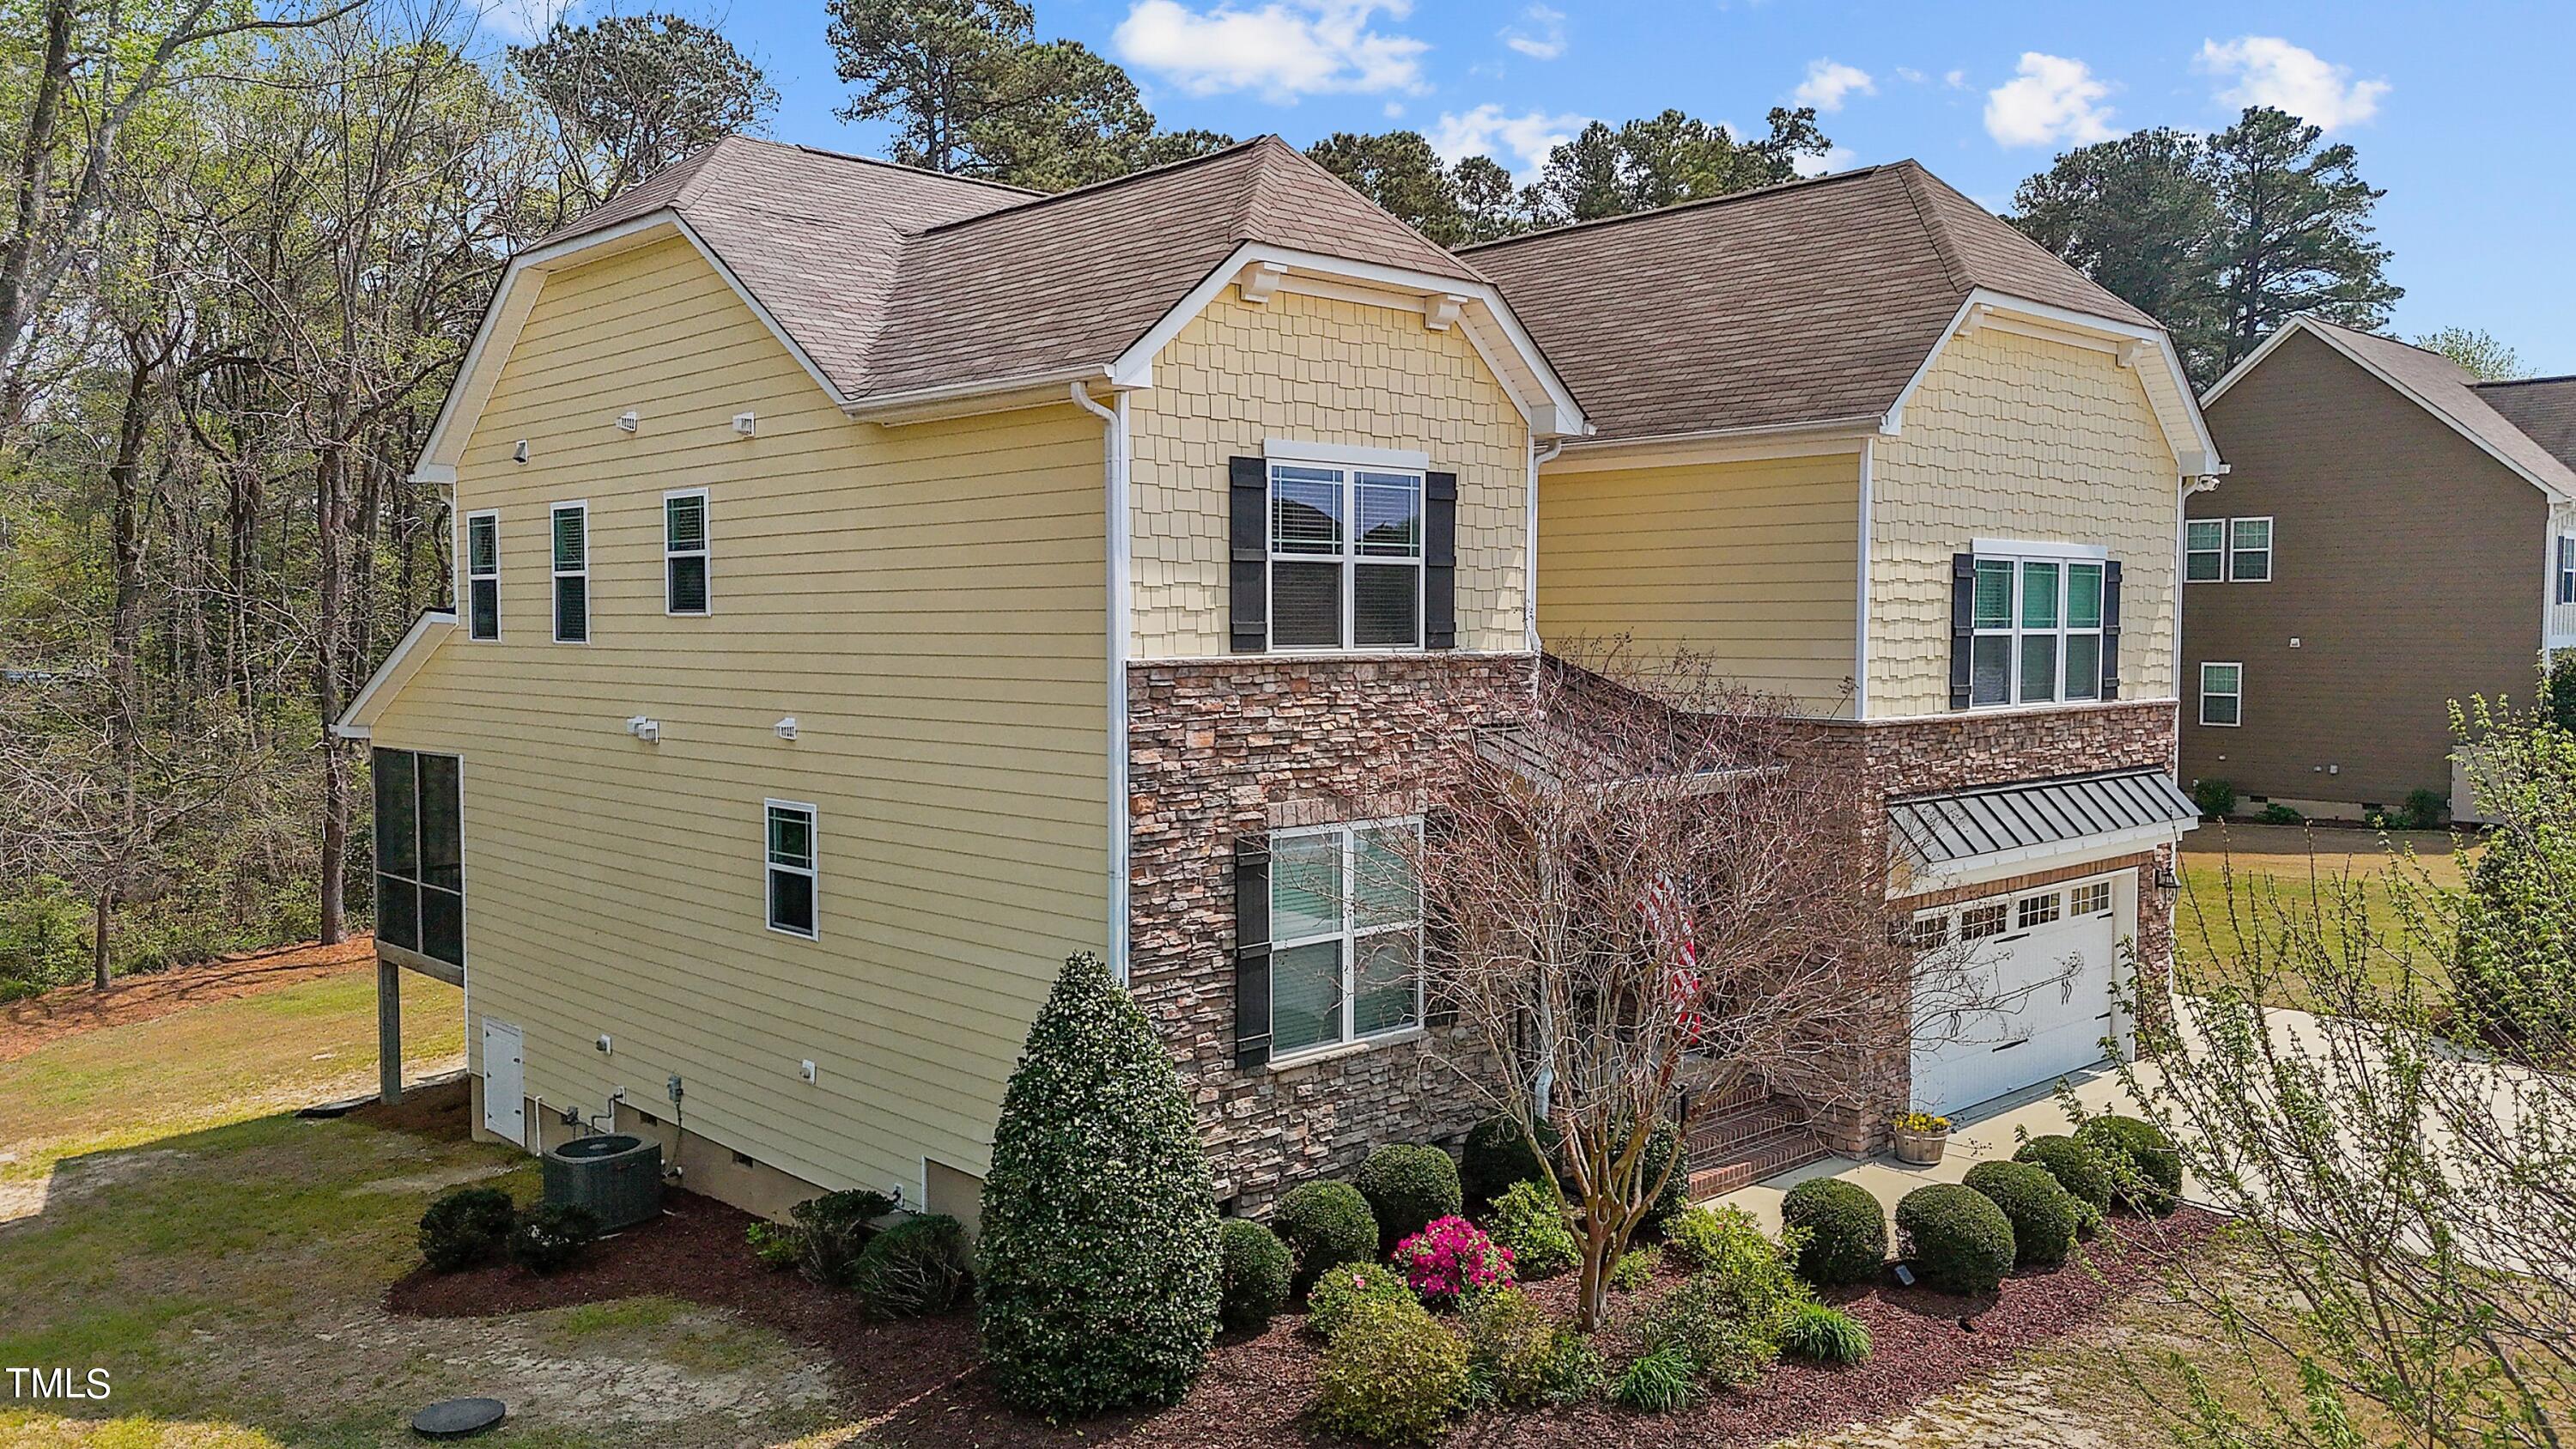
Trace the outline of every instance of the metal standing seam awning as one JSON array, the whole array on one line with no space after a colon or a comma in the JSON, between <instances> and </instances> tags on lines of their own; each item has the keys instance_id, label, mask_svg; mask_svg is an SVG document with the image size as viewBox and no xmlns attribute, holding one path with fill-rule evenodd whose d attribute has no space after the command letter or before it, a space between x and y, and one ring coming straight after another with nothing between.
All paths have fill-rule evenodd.
<instances>
[{"instance_id":1,"label":"metal standing seam awning","mask_svg":"<svg viewBox=\"0 0 2576 1449\"><path fill-rule=\"evenodd\" d=\"M2168 772L2149 768L2018 783L1896 800L1889 805L1891 823L1918 869L1937 877L1957 877L2079 853L2102 854L2168 842L2198 824L2198 810Z\"/></svg>"}]
</instances>

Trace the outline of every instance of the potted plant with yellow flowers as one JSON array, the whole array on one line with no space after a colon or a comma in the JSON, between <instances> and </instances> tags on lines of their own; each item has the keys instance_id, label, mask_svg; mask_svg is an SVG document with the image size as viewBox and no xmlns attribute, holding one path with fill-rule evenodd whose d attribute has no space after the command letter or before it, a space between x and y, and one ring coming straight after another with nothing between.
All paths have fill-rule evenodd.
<instances>
[{"instance_id":1,"label":"potted plant with yellow flowers","mask_svg":"<svg viewBox=\"0 0 2576 1449\"><path fill-rule=\"evenodd\" d=\"M1899 1161L1910 1165L1929 1166L1941 1162L1952 1125L1947 1117L1917 1111L1897 1116L1892 1123L1894 1152Z\"/></svg>"}]
</instances>

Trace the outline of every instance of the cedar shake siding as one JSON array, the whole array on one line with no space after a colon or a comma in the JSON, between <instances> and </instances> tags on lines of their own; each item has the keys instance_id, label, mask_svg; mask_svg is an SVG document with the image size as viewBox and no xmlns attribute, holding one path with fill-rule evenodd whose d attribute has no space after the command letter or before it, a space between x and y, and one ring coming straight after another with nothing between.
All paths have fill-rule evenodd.
<instances>
[{"instance_id":1,"label":"cedar shake siding","mask_svg":"<svg viewBox=\"0 0 2576 1449\"><path fill-rule=\"evenodd\" d=\"M2215 490L2186 500L2189 518L2272 517L2272 581L2187 584L2181 735L2183 779L2225 778L2243 795L2356 814L2360 805L2398 806L2417 788L2450 794L2448 703L2477 694L2529 699L2541 637L2549 505L2542 491L2314 335L2294 334L2208 405L2207 420L2233 470ZM2200 725L2200 664L2242 663L2242 727Z\"/></svg>"}]
</instances>

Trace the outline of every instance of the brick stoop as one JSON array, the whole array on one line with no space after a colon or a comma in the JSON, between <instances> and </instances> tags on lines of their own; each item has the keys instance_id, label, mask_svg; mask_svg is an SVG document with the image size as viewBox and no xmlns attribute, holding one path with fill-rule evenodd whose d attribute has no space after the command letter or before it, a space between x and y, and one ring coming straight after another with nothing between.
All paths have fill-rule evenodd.
<instances>
[{"instance_id":1,"label":"brick stoop","mask_svg":"<svg viewBox=\"0 0 2576 1449\"><path fill-rule=\"evenodd\" d=\"M1793 1098L1774 1095L1732 1100L1692 1129L1688 1142L1691 1168L1690 1195L1694 1202L1731 1192L1790 1169L1831 1156L1831 1150L1815 1132L1809 1107Z\"/></svg>"}]
</instances>

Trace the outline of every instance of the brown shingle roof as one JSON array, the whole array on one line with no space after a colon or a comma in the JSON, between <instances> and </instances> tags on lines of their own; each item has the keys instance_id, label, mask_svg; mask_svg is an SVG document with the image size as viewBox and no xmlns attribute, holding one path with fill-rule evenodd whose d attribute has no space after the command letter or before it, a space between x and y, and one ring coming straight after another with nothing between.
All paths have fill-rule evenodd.
<instances>
[{"instance_id":1,"label":"brown shingle roof","mask_svg":"<svg viewBox=\"0 0 2576 1449\"><path fill-rule=\"evenodd\" d=\"M682 217L847 398L860 399L1107 364L1117 358L1240 244L1250 240L1478 283L1476 271L1370 203L1276 137L1263 137L1213 154L1052 196L851 157L738 138L699 151L548 240L553 242L668 208Z\"/></svg>"},{"instance_id":2,"label":"brown shingle roof","mask_svg":"<svg viewBox=\"0 0 2576 1449\"><path fill-rule=\"evenodd\" d=\"M2576 469L2576 376L2475 383L2473 391L2515 427L2572 469Z\"/></svg>"},{"instance_id":3,"label":"brown shingle roof","mask_svg":"<svg viewBox=\"0 0 2576 1449\"><path fill-rule=\"evenodd\" d=\"M1910 160L1492 243L1465 253L1503 292L1607 440L1874 417L1891 407L1969 293L1976 287L2133 324L2153 326L2152 320L2085 278Z\"/></svg>"},{"instance_id":4,"label":"brown shingle roof","mask_svg":"<svg viewBox=\"0 0 2576 1449\"><path fill-rule=\"evenodd\" d=\"M2500 413L2472 375L2445 356L2389 338L2302 316L2295 322L2313 329L2415 394L2439 416L2519 470L2566 494L2576 495L2576 470Z\"/></svg>"}]
</instances>

